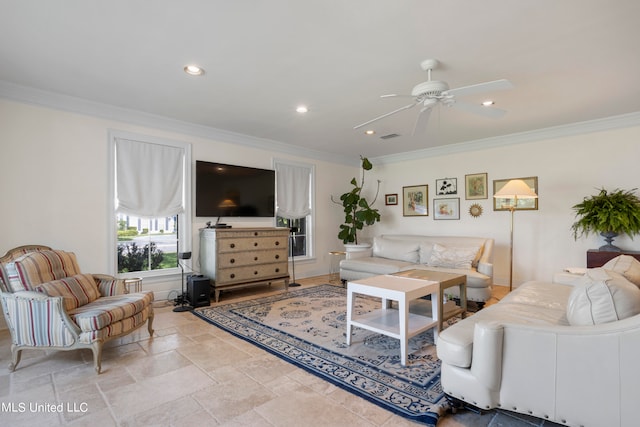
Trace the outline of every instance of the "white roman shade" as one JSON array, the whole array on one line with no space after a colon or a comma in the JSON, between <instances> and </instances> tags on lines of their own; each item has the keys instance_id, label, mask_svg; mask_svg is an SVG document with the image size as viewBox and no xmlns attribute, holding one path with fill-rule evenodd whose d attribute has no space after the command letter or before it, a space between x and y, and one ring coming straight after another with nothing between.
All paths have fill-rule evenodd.
<instances>
[{"instance_id":1,"label":"white roman shade","mask_svg":"<svg viewBox=\"0 0 640 427\"><path fill-rule=\"evenodd\" d=\"M132 140L121 138L116 138L116 211L141 217L154 218L172 216L184 212L184 200L185 150L178 147Z\"/></svg>"},{"instance_id":2,"label":"white roman shade","mask_svg":"<svg viewBox=\"0 0 640 427\"><path fill-rule=\"evenodd\" d=\"M310 190L311 168L312 167L280 163L276 163L275 167L276 171L277 189L277 215L284 218L291 219L296 219L303 218L311 213L310 198Z\"/></svg>"}]
</instances>

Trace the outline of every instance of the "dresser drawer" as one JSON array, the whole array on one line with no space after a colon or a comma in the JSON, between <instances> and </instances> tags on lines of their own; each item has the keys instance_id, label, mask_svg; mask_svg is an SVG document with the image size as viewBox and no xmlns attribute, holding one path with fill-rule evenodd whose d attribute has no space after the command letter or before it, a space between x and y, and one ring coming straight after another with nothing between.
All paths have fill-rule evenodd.
<instances>
[{"instance_id":1,"label":"dresser drawer","mask_svg":"<svg viewBox=\"0 0 640 427\"><path fill-rule=\"evenodd\" d=\"M268 236L270 237L246 238L238 238L232 239L222 238L218 240L219 249L219 253L248 251L283 248L287 249L287 237L277 236Z\"/></svg>"},{"instance_id":2,"label":"dresser drawer","mask_svg":"<svg viewBox=\"0 0 640 427\"><path fill-rule=\"evenodd\" d=\"M253 238L272 237L280 237L284 236L285 238L289 236L288 229L223 229L221 233L219 230L219 239Z\"/></svg>"},{"instance_id":3,"label":"dresser drawer","mask_svg":"<svg viewBox=\"0 0 640 427\"><path fill-rule=\"evenodd\" d=\"M215 283L215 287L239 283L263 280L271 278L281 278L284 276L288 276L288 265L286 261L285 262L251 266L227 268L219 268Z\"/></svg>"},{"instance_id":4,"label":"dresser drawer","mask_svg":"<svg viewBox=\"0 0 640 427\"><path fill-rule=\"evenodd\" d=\"M287 261L288 257L287 248L280 248L282 249L258 250L238 252L230 252L220 253L218 256L218 262L219 268L238 267L249 265L261 264Z\"/></svg>"}]
</instances>

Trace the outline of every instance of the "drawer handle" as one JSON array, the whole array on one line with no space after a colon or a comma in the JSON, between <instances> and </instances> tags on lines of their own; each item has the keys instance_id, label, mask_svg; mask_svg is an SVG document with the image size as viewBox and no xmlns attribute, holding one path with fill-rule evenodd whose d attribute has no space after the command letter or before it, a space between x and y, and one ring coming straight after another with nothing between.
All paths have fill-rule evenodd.
<instances>
[{"instance_id":1,"label":"drawer handle","mask_svg":"<svg viewBox=\"0 0 640 427\"><path fill-rule=\"evenodd\" d=\"M281 270L278 268L276 268L275 271L277 273Z\"/></svg>"},{"instance_id":2,"label":"drawer handle","mask_svg":"<svg viewBox=\"0 0 640 427\"><path fill-rule=\"evenodd\" d=\"M254 271L254 275L258 275L258 271Z\"/></svg>"},{"instance_id":3,"label":"drawer handle","mask_svg":"<svg viewBox=\"0 0 640 427\"><path fill-rule=\"evenodd\" d=\"M232 264L235 263L235 259L231 258L233 259L230 259L230 263Z\"/></svg>"},{"instance_id":4,"label":"drawer handle","mask_svg":"<svg viewBox=\"0 0 640 427\"><path fill-rule=\"evenodd\" d=\"M258 236L258 232L254 232L254 236Z\"/></svg>"},{"instance_id":5,"label":"drawer handle","mask_svg":"<svg viewBox=\"0 0 640 427\"><path fill-rule=\"evenodd\" d=\"M277 246L279 246L280 242L278 241L276 241L275 244Z\"/></svg>"},{"instance_id":6,"label":"drawer handle","mask_svg":"<svg viewBox=\"0 0 640 427\"><path fill-rule=\"evenodd\" d=\"M235 278L235 274L233 272L230 276L231 279Z\"/></svg>"},{"instance_id":7,"label":"drawer handle","mask_svg":"<svg viewBox=\"0 0 640 427\"><path fill-rule=\"evenodd\" d=\"M235 248L235 243L231 243L230 246L231 248Z\"/></svg>"},{"instance_id":8,"label":"drawer handle","mask_svg":"<svg viewBox=\"0 0 640 427\"><path fill-rule=\"evenodd\" d=\"M257 255L255 258L254 256L254 261L257 261L258 259Z\"/></svg>"},{"instance_id":9,"label":"drawer handle","mask_svg":"<svg viewBox=\"0 0 640 427\"><path fill-rule=\"evenodd\" d=\"M279 254L276 254L275 257L275 259L279 259L280 258Z\"/></svg>"},{"instance_id":10,"label":"drawer handle","mask_svg":"<svg viewBox=\"0 0 640 427\"><path fill-rule=\"evenodd\" d=\"M258 246L258 242L254 242L254 247L257 247Z\"/></svg>"}]
</instances>

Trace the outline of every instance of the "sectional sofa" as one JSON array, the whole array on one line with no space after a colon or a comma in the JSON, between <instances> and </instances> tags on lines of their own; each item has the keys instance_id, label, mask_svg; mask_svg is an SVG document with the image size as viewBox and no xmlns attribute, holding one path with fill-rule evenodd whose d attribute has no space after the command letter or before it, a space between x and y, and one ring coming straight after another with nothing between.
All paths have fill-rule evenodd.
<instances>
[{"instance_id":1,"label":"sectional sofa","mask_svg":"<svg viewBox=\"0 0 640 427\"><path fill-rule=\"evenodd\" d=\"M440 333L437 342L437 353L441 362L441 381L444 392L453 398L481 409L501 408L572 426L638 426L638 386L640 378L640 263L632 257L623 255L610 261L601 268L586 270L584 275L559 274L553 282L532 281L521 285L500 301L450 326Z\"/></svg>"},{"instance_id":2,"label":"sectional sofa","mask_svg":"<svg viewBox=\"0 0 640 427\"><path fill-rule=\"evenodd\" d=\"M411 269L426 269L467 275L467 300L478 302L481 307L491 296L491 288L493 284L493 252L494 240L489 238L475 237L449 236L389 235L376 236L371 247L357 252L348 252L346 258L340 262L340 277L343 282L360 279L376 275L389 274ZM459 297L457 288L451 288L451 297Z\"/></svg>"}]
</instances>

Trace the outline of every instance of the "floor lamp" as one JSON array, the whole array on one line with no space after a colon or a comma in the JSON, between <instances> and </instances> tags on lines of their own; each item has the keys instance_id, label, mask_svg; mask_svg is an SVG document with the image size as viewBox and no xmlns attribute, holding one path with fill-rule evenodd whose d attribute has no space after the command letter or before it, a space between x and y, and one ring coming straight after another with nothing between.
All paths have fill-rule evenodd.
<instances>
[{"instance_id":1,"label":"floor lamp","mask_svg":"<svg viewBox=\"0 0 640 427\"><path fill-rule=\"evenodd\" d=\"M181 312L190 311L194 309L194 307L186 303L186 298L187 296L184 287L184 268L180 260L186 260L191 258L191 252L182 252L178 254L178 263L181 269L181 290L182 294L180 298L180 305L173 309L174 312Z\"/></svg>"},{"instance_id":2,"label":"floor lamp","mask_svg":"<svg viewBox=\"0 0 640 427\"><path fill-rule=\"evenodd\" d=\"M302 286L298 283L296 283L295 274L295 257L294 253L295 239L295 233L299 231L297 227L290 227L291 249L291 255L293 278L293 282L288 284L289 287L295 287Z\"/></svg>"},{"instance_id":3,"label":"floor lamp","mask_svg":"<svg viewBox=\"0 0 640 427\"><path fill-rule=\"evenodd\" d=\"M509 283L509 291L512 291L513 281L513 243L514 221L514 213L517 207L518 199L529 199L538 197L536 193L521 179L515 179L508 181L506 185L496 193L494 194L494 198L513 199L513 204L509 204L509 211L511 212L510 235L510 260Z\"/></svg>"}]
</instances>

